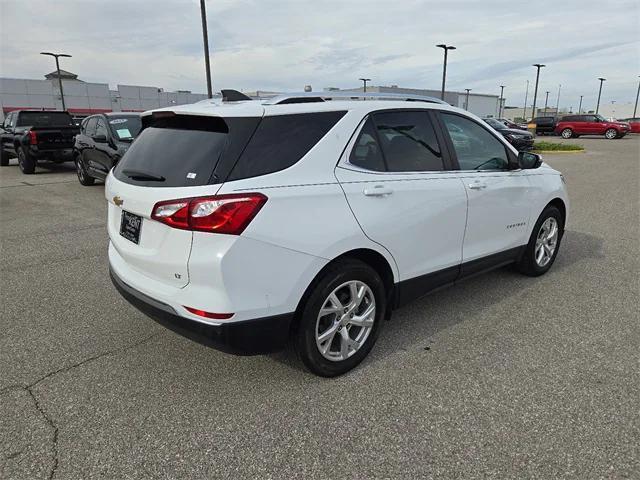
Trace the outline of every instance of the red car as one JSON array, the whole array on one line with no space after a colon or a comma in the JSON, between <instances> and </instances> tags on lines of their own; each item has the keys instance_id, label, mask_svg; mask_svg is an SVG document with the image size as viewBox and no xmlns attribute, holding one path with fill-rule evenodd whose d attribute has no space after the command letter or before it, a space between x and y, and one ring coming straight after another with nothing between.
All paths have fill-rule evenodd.
<instances>
[{"instance_id":1,"label":"red car","mask_svg":"<svg viewBox=\"0 0 640 480\"><path fill-rule=\"evenodd\" d=\"M629 123L630 127L630 132L635 133L640 133L640 118L628 118L624 119L619 120L623 122Z\"/></svg>"},{"instance_id":2,"label":"red car","mask_svg":"<svg viewBox=\"0 0 640 480\"><path fill-rule=\"evenodd\" d=\"M581 135L603 135L608 139L621 138L630 131L629 123L608 121L600 115L588 114L590 115L573 115L565 116L556 124L555 133L560 135L564 138L568 138L577 137Z\"/></svg>"}]
</instances>

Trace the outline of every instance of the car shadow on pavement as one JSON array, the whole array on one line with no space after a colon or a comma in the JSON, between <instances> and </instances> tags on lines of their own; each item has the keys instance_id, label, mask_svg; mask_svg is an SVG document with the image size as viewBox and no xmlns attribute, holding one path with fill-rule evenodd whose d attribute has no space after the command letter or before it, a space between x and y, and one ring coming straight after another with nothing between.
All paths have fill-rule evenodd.
<instances>
[{"instance_id":1,"label":"car shadow on pavement","mask_svg":"<svg viewBox=\"0 0 640 480\"><path fill-rule=\"evenodd\" d=\"M434 336L439 332L466 321L472 321L491 313L487 313L509 298L505 293L535 288L538 282L544 282L545 276L535 278L523 276L510 265L463 281L453 286L437 290L395 311L390 321L386 322L374 349L359 368L367 368L394 355L409 351L431 350ZM604 258L603 241L600 237L576 231L567 231L563 238L559 254L549 274L559 273L577 263L587 260ZM293 348L289 346L287 350L269 355L271 359L294 369L306 371L297 358Z\"/></svg>"}]
</instances>

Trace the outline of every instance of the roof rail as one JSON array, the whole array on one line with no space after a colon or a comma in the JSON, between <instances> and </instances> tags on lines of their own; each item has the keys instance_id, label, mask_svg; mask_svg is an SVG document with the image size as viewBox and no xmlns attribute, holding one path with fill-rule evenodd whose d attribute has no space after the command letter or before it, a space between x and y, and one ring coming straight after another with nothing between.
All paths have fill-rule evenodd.
<instances>
[{"instance_id":1,"label":"roof rail","mask_svg":"<svg viewBox=\"0 0 640 480\"><path fill-rule=\"evenodd\" d=\"M383 93L373 92L369 93L355 92L343 92L327 91L325 92L319 92L289 93L279 95L265 101L264 105L270 105L300 103L321 102L335 100L383 100L427 102L449 105L442 100L434 97L418 95L398 93Z\"/></svg>"}]
</instances>

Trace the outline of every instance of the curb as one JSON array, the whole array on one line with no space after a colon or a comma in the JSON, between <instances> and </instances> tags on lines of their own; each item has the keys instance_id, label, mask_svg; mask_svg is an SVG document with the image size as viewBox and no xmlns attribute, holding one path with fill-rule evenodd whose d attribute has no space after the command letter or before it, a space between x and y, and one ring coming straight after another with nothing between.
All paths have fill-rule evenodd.
<instances>
[{"instance_id":1,"label":"curb","mask_svg":"<svg viewBox=\"0 0 640 480\"><path fill-rule=\"evenodd\" d=\"M532 151L532 153L541 154L565 154L569 153L571 154L580 153L584 153L587 151L584 149L580 150L564 150L566 151L558 150L549 150L535 151L537 150Z\"/></svg>"}]
</instances>

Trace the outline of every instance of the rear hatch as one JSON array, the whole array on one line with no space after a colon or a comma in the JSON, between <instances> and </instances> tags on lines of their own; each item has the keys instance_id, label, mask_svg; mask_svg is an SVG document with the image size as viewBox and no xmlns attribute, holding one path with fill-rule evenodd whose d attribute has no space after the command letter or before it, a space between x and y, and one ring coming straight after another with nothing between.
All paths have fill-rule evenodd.
<instances>
[{"instance_id":1,"label":"rear hatch","mask_svg":"<svg viewBox=\"0 0 640 480\"><path fill-rule=\"evenodd\" d=\"M108 201L109 233L112 244L129 267L141 274L175 287L185 287L189 282L188 264L193 236L192 231L169 226L151 218L155 205L160 202L215 194L220 189L222 172L235 162L259 122L260 117L232 118L179 114L172 112L156 112L143 118L143 130L110 175L106 187L105 194Z\"/></svg>"}]
</instances>

